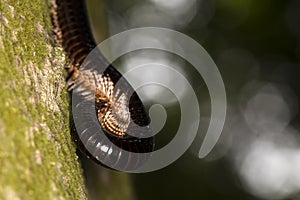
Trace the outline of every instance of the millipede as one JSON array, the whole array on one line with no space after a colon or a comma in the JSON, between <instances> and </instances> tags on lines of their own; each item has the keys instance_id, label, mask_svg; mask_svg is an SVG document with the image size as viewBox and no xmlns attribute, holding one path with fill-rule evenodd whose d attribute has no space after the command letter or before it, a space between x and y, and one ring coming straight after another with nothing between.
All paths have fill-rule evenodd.
<instances>
[{"instance_id":1,"label":"millipede","mask_svg":"<svg viewBox=\"0 0 300 200\"><path fill-rule=\"evenodd\" d=\"M78 109L82 110L82 114L87 116L80 123L80 130L75 126L74 117L71 113L72 136L79 149L89 157L96 162L110 168L116 168L120 170L133 170L143 164L147 158L144 153L149 153L153 151L154 147L154 136L144 137L152 131L149 126L150 122L150 118L145 110L144 106L137 94L130 85L114 67L102 56L98 57L95 61L86 61L89 55L96 46L90 27L85 2L82 0L51 0L51 16L55 41L59 43L63 48L65 52L67 62L65 68L67 72L67 88L71 95L74 90L80 91L78 97L75 101L72 97L70 102ZM86 107L84 102L93 101L95 108L91 113ZM132 136L131 132L135 132L141 130L143 137ZM97 121L93 121L90 116L96 116ZM92 99L88 94L93 93ZM88 70L81 70L84 66ZM102 131L96 130L99 126ZM138 125L141 129L133 125Z\"/></svg>"}]
</instances>

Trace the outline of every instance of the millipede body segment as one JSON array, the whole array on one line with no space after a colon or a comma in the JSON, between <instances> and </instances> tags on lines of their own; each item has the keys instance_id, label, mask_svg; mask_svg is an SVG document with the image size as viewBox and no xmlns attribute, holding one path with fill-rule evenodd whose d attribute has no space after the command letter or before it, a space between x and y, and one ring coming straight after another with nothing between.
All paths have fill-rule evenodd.
<instances>
[{"instance_id":1,"label":"millipede body segment","mask_svg":"<svg viewBox=\"0 0 300 200\"><path fill-rule=\"evenodd\" d=\"M152 152L154 147L154 137L144 137L152 131L149 129L150 120L140 99L136 93L130 85L114 67L108 63L104 57L100 53L96 60L89 60L88 56L96 46L96 44L92 36L86 12L85 3L81 0L52 0L51 13L52 22L56 40L63 48L66 54L67 62L66 66L67 76L67 86L70 93L78 91L78 98L71 100L76 109L82 109L81 113L86 115L78 127L74 126L75 141L80 149L95 161L104 165L122 170L130 170L139 167L148 157L141 153ZM95 104L95 110L91 113L85 106L85 102L92 102ZM140 131L143 138L133 136L129 133ZM102 132L96 129L97 125L101 127ZM74 120L78 116L72 116L75 123L79 123ZM97 121L93 120L92 116L96 116Z\"/></svg>"}]
</instances>

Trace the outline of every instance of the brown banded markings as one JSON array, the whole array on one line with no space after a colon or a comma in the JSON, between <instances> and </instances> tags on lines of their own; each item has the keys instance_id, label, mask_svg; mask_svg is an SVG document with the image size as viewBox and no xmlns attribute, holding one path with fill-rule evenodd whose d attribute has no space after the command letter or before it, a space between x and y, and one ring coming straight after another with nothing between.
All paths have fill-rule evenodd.
<instances>
[{"instance_id":1,"label":"brown banded markings","mask_svg":"<svg viewBox=\"0 0 300 200\"><path fill-rule=\"evenodd\" d=\"M128 170L133 169L143 164L147 157L134 153L147 153L153 151L154 147L154 137L140 138L129 135L131 132L143 130L144 135L151 131L149 127L150 121L149 117L139 97L130 85L114 67L108 64L103 56L97 62L91 61L84 61L92 50L96 47L88 21L84 2L81 0L53 0L51 8L53 27L57 42L61 44L66 53L67 61L66 70L68 74L67 79L68 90L71 92L76 88L79 93L79 98L77 98L75 104L78 109L82 109L86 116L96 115L98 120L94 122L91 118L87 117L85 122L81 122L86 125L78 132L74 129L73 136L80 150L87 154L91 158L102 165L104 161L110 168L117 167L122 170ZM94 113L85 113L84 101L94 101L96 109ZM99 123L104 132L94 129L97 127L94 123ZM116 83L122 78L122 82L116 89ZM87 70L82 70L82 65L88 66ZM136 128L135 124L143 128L142 129ZM98 69L104 69L100 74Z\"/></svg>"}]
</instances>

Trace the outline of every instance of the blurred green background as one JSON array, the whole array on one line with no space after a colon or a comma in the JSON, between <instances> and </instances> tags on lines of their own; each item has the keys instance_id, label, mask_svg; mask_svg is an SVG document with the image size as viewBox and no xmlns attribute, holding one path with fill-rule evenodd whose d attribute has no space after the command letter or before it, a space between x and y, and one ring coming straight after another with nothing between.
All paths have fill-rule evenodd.
<instances>
[{"instance_id":1,"label":"blurred green background","mask_svg":"<svg viewBox=\"0 0 300 200\"><path fill-rule=\"evenodd\" d=\"M132 175L132 182L136 199L217 199L231 200L258 199L299 199L300 183L300 165L299 112L300 76L300 1L296 0L191 0L115 0L105 1L95 0L90 2L89 9L96 39L100 42L107 37L132 28L148 26L169 28L183 33L194 39L205 48L217 65L221 74L226 88L228 104L227 116L223 133L216 147L205 159L199 159L197 155L203 135L199 136L192 147L178 160L166 168L150 173ZM182 64L185 75L192 84L198 96L201 110L201 119L200 128L205 132L210 113L210 103L207 89L200 75L192 72L184 60L173 55L168 55L168 59ZM158 147L168 142L172 137L172 131L178 122L178 105L172 103L165 105L168 115L168 120L163 134L157 136ZM87 176L87 182L91 183L94 173L101 168L85 160L86 174L92 174L92 177ZM148 57L157 59L157 54L168 54L164 52L148 52ZM99 18L99 10L105 10L107 19ZM97 184L93 182L89 190L98 190ZM132 53L129 57L141 56L137 53ZM120 67L126 58L121 58L119 63ZM155 103L155 98L151 98L149 103ZM189 94L183 94L183 98L188 98Z\"/></svg>"}]
</instances>

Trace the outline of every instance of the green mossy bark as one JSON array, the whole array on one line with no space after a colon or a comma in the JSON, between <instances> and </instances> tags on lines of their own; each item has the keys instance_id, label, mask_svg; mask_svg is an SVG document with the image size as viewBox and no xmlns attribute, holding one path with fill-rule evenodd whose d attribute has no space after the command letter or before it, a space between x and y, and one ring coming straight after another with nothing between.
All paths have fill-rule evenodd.
<instances>
[{"instance_id":1,"label":"green mossy bark","mask_svg":"<svg viewBox=\"0 0 300 200\"><path fill-rule=\"evenodd\" d=\"M65 62L62 49L56 46L51 38L51 27L48 2L44 0L0 0L0 110L0 200L29 199L87 199L87 195L81 169L69 131L69 120L68 95L66 91L63 66ZM126 179L121 184L128 184L128 175L108 172L109 178L112 182ZM130 199L131 194L127 194L125 199ZM115 185L120 187L120 183Z\"/></svg>"},{"instance_id":2,"label":"green mossy bark","mask_svg":"<svg viewBox=\"0 0 300 200\"><path fill-rule=\"evenodd\" d=\"M0 143L0 199L87 199L81 169L76 157L75 150L71 142L68 125L68 103L63 73L64 58L62 56L62 51L59 47L55 47L50 35L51 29L47 2L38 0L2 0L0 4L1 17L0 58Z\"/></svg>"}]
</instances>

